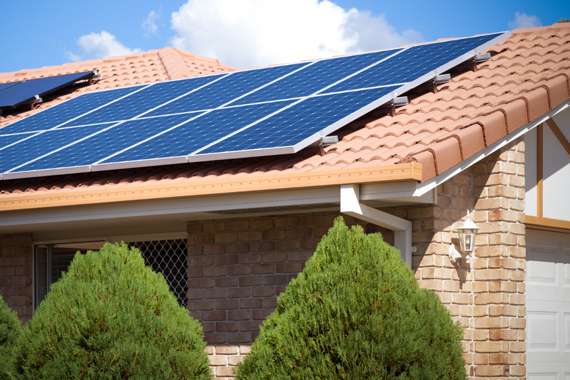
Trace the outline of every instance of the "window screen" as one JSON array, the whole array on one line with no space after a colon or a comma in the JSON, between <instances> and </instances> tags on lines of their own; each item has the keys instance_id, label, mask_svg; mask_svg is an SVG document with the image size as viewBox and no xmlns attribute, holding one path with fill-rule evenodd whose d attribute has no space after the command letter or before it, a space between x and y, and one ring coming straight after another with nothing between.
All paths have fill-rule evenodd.
<instances>
[{"instance_id":1,"label":"window screen","mask_svg":"<svg viewBox=\"0 0 570 380\"><path fill-rule=\"evenodd\" d=\"M178 239L176 240L163 240L136 242L128 243L132 246L138 248L141 252L147 265L151 266L154 271L162 274L166 280L171 290L174 294L181 305L187 306L187 292L188 288L187 273L187 244L185 239Z\"/></svg>"},{"instance_id":2,"label":"window screen","mask_svg":"<svg viewBox=\"0 0 570 380\"><path fill-rule=\"evenodd\" d=\"M129 242L130 246L138 248L141 252L146 264L151 267L154 271L162 274L167 282L171 290L181 305L186 306L187 302L186 296L187 290L187 243L185 239L173 239L171 240L160 240ZM37 307L47 293L51 284L57 281L68 268L76 252L84 253L88 250L98 250L104 242L91 242L89 243L70 243L42 246L36 246L35 253L35 306Z\"/></svg>"}]
</instances>

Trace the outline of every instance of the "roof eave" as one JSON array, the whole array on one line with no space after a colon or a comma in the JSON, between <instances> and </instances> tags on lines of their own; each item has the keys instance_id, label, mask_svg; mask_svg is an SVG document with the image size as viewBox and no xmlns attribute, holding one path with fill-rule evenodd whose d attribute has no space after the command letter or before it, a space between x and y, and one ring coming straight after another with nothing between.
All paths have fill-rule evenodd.
<instances>
[{"instance_id":1,"label":"roof eave","mask_svg":"<svg viewBox=\"0 0 570 380\"><path fill-rule=\"evenodd\" d=\"M208 177L193 177L163 180L103 185L82 188L46 190L29 192L0 194L0 212L109 203L205 196L223 194L230 194L278 190L298 189L339 185L390 182L419 182L422 178L422 164L415 162L374 167L344 168L346 169L331 168L292 173L285 172Z\"/></svg>"}]
</instances>

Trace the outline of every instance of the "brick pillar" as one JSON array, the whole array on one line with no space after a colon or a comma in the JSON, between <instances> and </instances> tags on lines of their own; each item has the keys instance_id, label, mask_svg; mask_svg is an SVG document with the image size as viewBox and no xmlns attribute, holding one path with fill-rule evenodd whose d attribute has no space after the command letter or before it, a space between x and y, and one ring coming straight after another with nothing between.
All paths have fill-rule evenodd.
<instances>
[{"instance_id":1,"label":"brick pillar","mask_svg":"<svg viewBox=\"0 0 570 380\"><path fill-rule=\"evenodd\" d=\"M414 234L413 241L417 249L413 259L413 267L420 285L435 291L454 317L464 328L464 354L467 372L471 379L494 378L512 379L525 377L525 312L524 301L525 257L525 231L523 221L524 199L524 142L518 142L487 158L470 169L446 182L438 188L438 203L435 207L409 208L407 217L413 221ZM448 258L448 247L456 235L455 228L471 208L475 210L475 220L480 228L476 241L475 259L472 270L466 265L453 265Z\"/></svg>"},{"instance_id":2,"label":"brick pillar","mask_svg":"<svg viewBox=\"0 0 570 380\"><path fill-rule=\"evenodd\" d=\"M525 177L524 176L524 141L511 145L511 146L475 168L475 190L481 194L476 203L475 220L481 228L477 241L477 260L475 264L475 303L479 316L475 322L475 331L478 339L475 343L475 356L477 363L472 374L476 378L488 377L525 378L525 261L526 253L524 215Z\"/></svg>"},{"instance_id":3,"label":"brick pillar","mask_svg":"<svg viewBox=\"0 0 570 380\"><path fill-rule=\"evenodd\" d=\"M30 319L33 313L32 300L33 295L32 282L32 251L33 247L30 235L5 235L0 237L0 294L11 308L16 311L22 321L26 321Z\"/></svg>"}]
</instances>

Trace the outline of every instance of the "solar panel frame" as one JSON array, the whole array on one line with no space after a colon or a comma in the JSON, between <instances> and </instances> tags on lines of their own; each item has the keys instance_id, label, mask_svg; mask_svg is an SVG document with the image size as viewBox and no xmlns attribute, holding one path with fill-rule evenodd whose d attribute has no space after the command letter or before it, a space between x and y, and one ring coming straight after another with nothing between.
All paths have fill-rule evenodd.
<instances>
[{"instance_id":1,"label":"solar panel frame","mask_svg":"<svg viewBox=\"0 0 570 380\"><path fill-rule=\"evenodd\" d=\"M483 51L492 45L507 38L510 32L502 33L490 33L454 39L456 40L484 36L494 36L489 40L408 83L402 85L396 90L365 106L349 115L293 145L264 149L251 149L243 151L234 151L206 154L200 154L200 152L250 127L235 132L186 156L146 160L111 163L104 162L109 157L87 166L47 169L36 171L29 171L15 172L13 168L4 173L0 174L0 179L12 179L48 175L66 174L90 171L96 171L175 164L182 163L208 161L295 153L331 133L400 95L432 79L439 74L443 73ZM252 91L235 98L215 109L219 109L259 89L271 84L273 81L267 83ZM437 42L430 42L412 45L398 51L395 55L399 54L415 46L443 43L451 40ZM357 71L337 82L340 82L355 75L361 71ZM320 94L312 94L297 100L301 101L312 96L316 96ZM300 70L309 65L318 61L309 61L308 65L301 66ZM317 91L322 93L327 88L331 88L334 84ZM346 90L338 93L362 90L363 89ZM374 64L376 64L391 58L392 55ZM283 77L296 72L295 70ZM114 157L118 152L110 156ZM258 124L259 120L252 125ZM275 81L282 79L278 77Z\"/></svg>"}]
</instances>

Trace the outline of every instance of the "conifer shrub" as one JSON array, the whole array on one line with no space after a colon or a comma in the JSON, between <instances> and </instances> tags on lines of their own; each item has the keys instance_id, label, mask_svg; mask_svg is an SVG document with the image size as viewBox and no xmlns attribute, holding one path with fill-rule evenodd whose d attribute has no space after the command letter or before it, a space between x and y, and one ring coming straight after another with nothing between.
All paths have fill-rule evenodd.
<instances>
[{"instance_id":1,"label":"conifer shrub","mask_svg":"<svg viewBox=\"0 0 570 380\"><path fill-rule=\"evenodd\" d=\"M13 367L14 355L16 343L21 334L22 327L16 313L8 307L1 295L0 297L0 379L9 379L13 377Z\"/></svg>"},{"instance_id":2,"label":"conifer shrub","mask_svg":"<svg viewBox=\"0 0 570 380\"><path fill-rule=\"evenodd\" d=\"M50 291L25 329L17 351L16 366L19 374L28 379L130 379L209 379L210 373L200 324L189 316L187 310L179 305L163 277L146 267L139 251L122 244L105 244L100 251L76 255L68 270L57 283L53 284Z\"/></svg>"},{"instance_id":3,"label":"conifer shrub","mask_svg":"<svg viewBox=\"0 0 570 380\"><path fill-rule=\"evenodd\" d=\"M379 234L366 235L359 225L349 229L340 217L322 240L302 271L279 297L276 309L265 321L250 353L239 367L237 379L466 379L461 345L462 331L452 320L448 312L434 293L419 287L412 273L401 260L398 251L383 241Z\"/></svg>"}]
</instances>

